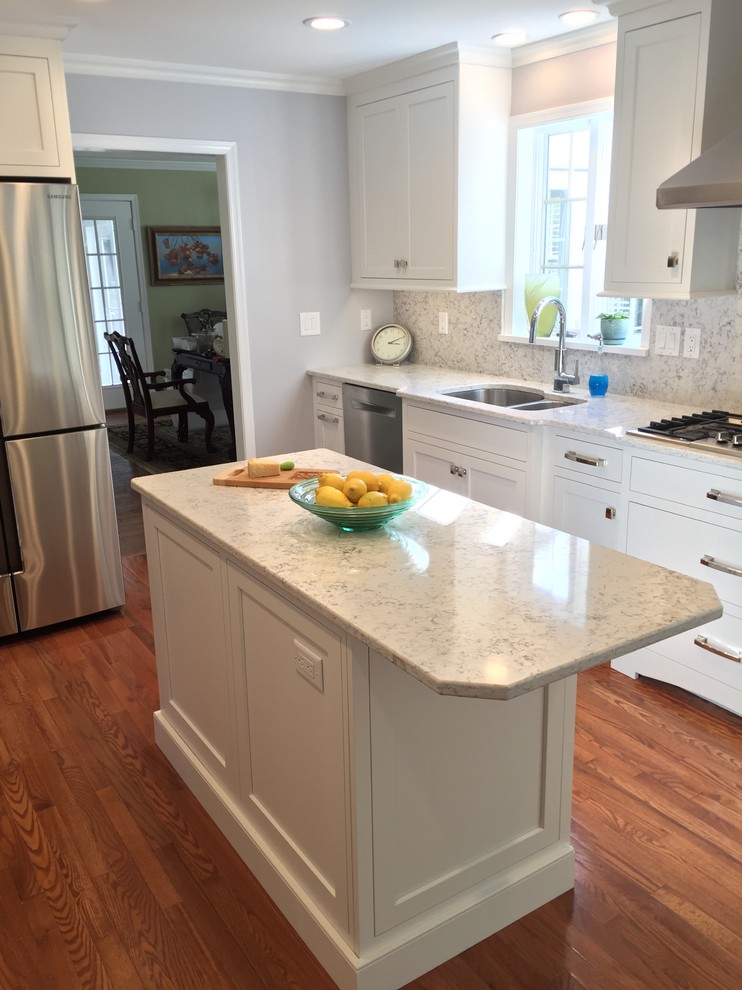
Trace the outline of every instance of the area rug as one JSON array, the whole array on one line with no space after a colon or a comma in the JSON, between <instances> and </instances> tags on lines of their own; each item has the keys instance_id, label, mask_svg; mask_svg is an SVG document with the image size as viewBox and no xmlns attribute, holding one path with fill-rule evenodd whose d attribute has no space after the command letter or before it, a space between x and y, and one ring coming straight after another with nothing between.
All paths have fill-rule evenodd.
<instances>
[{"instance_id":1,"label":"area rug","mask_svg":"<svg viewBox=\"0 0 742 990\"><path fill-rule=\"evenodd\" d=\"M215 427L212 436L212 442L218 452L210 453L206 450L203 431L190 431L188 443L180 443L177 438L176 430L169 420L162 420L155 425L155 442L153 458L148 462L145 458L147 446L146 423L136 423L134 448L131 453L127 453L128 427L124 425L107 426L110 450L122 456L145 471L153 474L226 463L234 459L230 454L231 434L228 427Z\"/></svg>"}]
</instances>

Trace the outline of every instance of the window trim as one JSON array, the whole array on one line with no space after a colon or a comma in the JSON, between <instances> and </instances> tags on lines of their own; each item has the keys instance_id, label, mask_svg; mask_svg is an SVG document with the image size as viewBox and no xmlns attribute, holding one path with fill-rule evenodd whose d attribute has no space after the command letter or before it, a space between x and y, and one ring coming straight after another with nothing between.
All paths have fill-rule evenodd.
<instances>
[{"instance_id":1,"label":"window trim","mask_svg":"<svg viewBox=\"0 0 742 990\"><path fill-rule=\"evenodd\" d=\"M513 193L507 197L506 246L507 286L503 292L501 333L497 337L498 341L529 345L528 337L513 333L514 292L513 293L515 222L517 202L517 159L518 131L522 128L551 124L599 113L612 112L614 108L614 98L604 98L511 116L509 123L508 154L508 187ZM644 307L640 345L631 347L625 345L607 348L611 354L621 354L625 356L645 356L649 354L649 327L651 311L651 301L647 299ZM590 341L567 339L567 348L589 351L598 349L598 344ZM534 341L539 346L556 348L556 340L545 338ZM605 298L615 298L607 294Z\"/></svg>"}]
</instances>

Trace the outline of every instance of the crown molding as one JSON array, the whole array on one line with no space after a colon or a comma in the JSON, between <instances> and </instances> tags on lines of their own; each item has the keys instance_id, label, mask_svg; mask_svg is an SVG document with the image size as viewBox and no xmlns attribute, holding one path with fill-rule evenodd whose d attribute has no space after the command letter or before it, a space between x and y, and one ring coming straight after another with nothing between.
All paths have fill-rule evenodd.
<instances>
[{"instance_id":1,"label":"crown molding","mask_svg":"<svg viewBox=\"0 0 742 990\"><path fill-rule=\"evenodd\" d=\"M345 95L353 95L385 85L401 81L422 74L461 65L479 65L502 68L511 68L511 53L509 49L468 45L453 42L383 65L344 79L343 82Z\"/></svg>"},{"instance_id":2,"label":"crown molding","mask_svg":"<svg viewBox=\"0 0 742 990\"><path fill-rule=\"evenodd\" d=\"M600 46L615 43L617 36L617 22L613 20L595 25L522 46L512 50L512 64L514 68L529 64L554 58Z\"/></svg>"},{"instance_id":3,"label":"crown molding","mask_svg":"<svg viewBox=\"0 0 742 990\"><path fill-rule=\"evenodd\" d=\"M343 96L345 91L338 80L214 67L89 55L65 52L63 56L65 74L103 76L207 85Z\"/></svg>"},{"instance_id":4,"label":"crown molding","mask_svg":"<svg viewBox=\"0 0 742 990\"><path fill-rule=\"evenodd\" d=\"M61 41L65 40L71 30L79 25L80 20L75 18L61 16L48 23L6 20L0 19L0 35L38 38Z\"/></svg>"}]
</instances>

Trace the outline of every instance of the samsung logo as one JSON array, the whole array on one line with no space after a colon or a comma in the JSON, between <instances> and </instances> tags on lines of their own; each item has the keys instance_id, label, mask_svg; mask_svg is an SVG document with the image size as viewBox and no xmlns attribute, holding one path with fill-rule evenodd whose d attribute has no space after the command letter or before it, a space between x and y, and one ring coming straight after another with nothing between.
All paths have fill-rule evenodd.
<instances>
[{"instance_id":1,"label":"samsung logo","mask_svg":"<svg viewBox=\"0 0 742 990\"><path fill-rule=\"evenodd\" d=\"M52 199L70 199L72 198L70 194L47 194L47 198Z\"/></svg>"}]
</instances>

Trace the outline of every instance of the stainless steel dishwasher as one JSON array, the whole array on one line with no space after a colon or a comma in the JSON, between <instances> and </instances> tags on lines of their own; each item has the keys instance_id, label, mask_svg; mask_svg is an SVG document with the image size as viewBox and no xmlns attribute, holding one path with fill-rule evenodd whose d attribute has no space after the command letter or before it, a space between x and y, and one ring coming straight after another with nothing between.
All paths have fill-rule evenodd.
<instances>
[{"instance_id":1,"label":"stainless steel dishwasher","mask_svg":"<svg viewBox=\"0 0 742 990\"><path fill-rule=\"evenodd\" d=\"M392 472L401 473L403 466L402 441L402 401L392 392L345 383L342 387L345 448L346 454Z\"/></svg>"}]
</instances>

